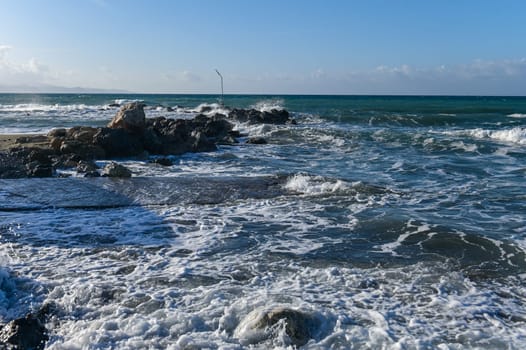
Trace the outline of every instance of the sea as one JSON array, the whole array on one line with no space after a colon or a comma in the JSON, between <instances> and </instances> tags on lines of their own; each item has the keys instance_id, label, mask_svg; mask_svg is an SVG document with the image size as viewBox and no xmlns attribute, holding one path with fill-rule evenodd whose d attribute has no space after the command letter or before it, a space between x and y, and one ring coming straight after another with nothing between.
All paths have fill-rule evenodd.
<instances>
[{"instance_id":1,"label":"sea","mask_svg":"<svg viewBox=\"0 0 526 350\"><path fill-rule=\"evenodd\" d=\"M53 128L106 125L124 102L144 101L146 117L191 118L200 113L225 112L226 107L289 110L297 125L234 125L243 135L236 145L220 145L217 151L169 156L174 165L162 166L143 159L118 159L134 173L131 179L86 178L65 168L54 178L0 180L0 324L52 304L52 311L46 325L50 335L45 349L522 349L526 348L526 97L225 95L223 105L217 95L43 94L0 94L0 134L46 133ZM264 323L276 309L303 317L306 322L284 318ZM256 145L244 142L253 136L264 137L268 144ZM110 161L103 159L96 162L100 167ZM294 325L308 329L291 330Z\"/></svg>"}]
</instances>

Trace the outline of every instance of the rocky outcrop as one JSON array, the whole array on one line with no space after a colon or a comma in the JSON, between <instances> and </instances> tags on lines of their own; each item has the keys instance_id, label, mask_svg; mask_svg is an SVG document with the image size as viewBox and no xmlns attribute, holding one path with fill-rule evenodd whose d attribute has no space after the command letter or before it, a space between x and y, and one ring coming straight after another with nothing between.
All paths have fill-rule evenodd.
<instances>
[{"instance_id":1,"label":"rocky outcrop","mask_svg":"<svg viewBox=\"0 0 526 350\"><path fill-rule=\"evenodd\" d=\"M258 123L273 124L296 124L295 120L291 118L290 114L287 110L283 110L273 109L269 111L261 111L254 109L237 109L233 108L228 114L228 118L236 121L249 123L254 124Z\"/></svg>"},{"instance_id":2,"label":"rocky outcrop","mask_svg":"<svg viewBox=\"0 0 526 350\"><path fill-rule=\"evenodd\" d=\"M80 161L89 161L97 159L140 157L151 155L177 155L189 152L206 152L215 151L218 145L236 144L240 133L234 129L232 121L247 123L269 123L276 124L295 123L286 110L259 111L254 109L233 109L226 115L218 113L211 115L198 114L194 119L171 119L163 117L145 118L144 104L135 102L121 107L116 115L107 127L98 127L78 126L68 129L61 128L52 130L46 135L22 137L17 140L20 147L13 148L6 152L0 152L0 178L39 177L53 176L56 168L76 168ZM98 172L94 170L85 170L82 166L78 168L88 176L97 176ZM261 144L267 141L260 138L248 139L248 143Z\"/></svg>"},{"instance_id":3,"label":"rocky outcrop","mask_svg":"<svg viewBox=\"0 0 526 350\"><path fill-rule=\"evenodd\" d=\"M116 115L108 125L109 128L121 128L131 132L141 133L144 130L146 117L144 111L144 103L134 102L122 106Z\"/></svg>"}]
</instances>

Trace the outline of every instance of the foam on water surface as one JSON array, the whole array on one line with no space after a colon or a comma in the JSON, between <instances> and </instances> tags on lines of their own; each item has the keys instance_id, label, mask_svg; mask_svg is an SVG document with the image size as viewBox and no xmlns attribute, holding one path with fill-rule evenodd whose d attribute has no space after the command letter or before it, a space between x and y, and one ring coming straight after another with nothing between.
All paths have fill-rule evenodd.
<instances>
[{"instance_id":1,"label":"foam on water surface","mask_svg":"<svg viewBox=\"0 0 526 350\"><path fill-rule=\"evenodd\" d=\"M285 106L299 123L295 125L235 125L240 132L266 138L267 145L238 144L233 146L220 145L217 152L168 156L174 165L166 167L135 159L118 160L133 171L132 179L33 179L0 181L0 322L6 322L51 302L57 307L46 324L51 336L47 349L197 349L293 349L344 349L521 349L526 343L526 277L524 195L525 153L521 138L525 119L514 114L523 110L521 105L509 107L498 99L479 109L479 99L449 99L366 97L225 97L225 103L233 107L254 107L262 111ZM42 102L1 100L3 105L33 104L34 112L0 111L0 127L25 131L78 124L105 125L119 108L108 106L117 99L145 100L147 117L159 116L189 118L222 110L215 97L142 96L70 97L47 104L49 111L36 112ZM302 326L296 334L290 324L295 318Z\"/></svg>"}]
</instances>

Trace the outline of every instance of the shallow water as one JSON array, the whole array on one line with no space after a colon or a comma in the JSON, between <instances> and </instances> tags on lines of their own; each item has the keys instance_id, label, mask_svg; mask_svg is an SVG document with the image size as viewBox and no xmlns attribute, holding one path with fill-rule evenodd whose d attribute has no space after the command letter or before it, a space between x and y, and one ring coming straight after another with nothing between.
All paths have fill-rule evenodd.
<instances>
[{"instance_id":1,"label":"shallow water","mask_svg":"<svg viewBox=\"0 0 526 350\"><path fill-rule=\"evenodd\" d=\"M323 96L231 96L225 101L234 107L287 108L297 120L299 125L275 126L236 125L242 132L267 138L268 145L221 146L217 152L171 157L175 165L168 167L131 160L121 160L135 173L131 180L68 178L9 180L0 181L0 320L6 321L36 309L45 302L53 302L57 309L47 325L51 332L47 349L99 349L116 348L189 349L294 348L293 341L283 322L254 330L255 321L271 309L282 308L304 312L313 322L304 349L344 348L349 349L522 349L526 344L526 203L526 98L361 97ZM207 106L219 111L214 96L145 95L141 96L77 95L0 95L0 130L23 132L45 131L57 126L105 125L118 108L108 106L117 100L145 100L147 116L191 117Z\"/></svg>"}]
</instances>

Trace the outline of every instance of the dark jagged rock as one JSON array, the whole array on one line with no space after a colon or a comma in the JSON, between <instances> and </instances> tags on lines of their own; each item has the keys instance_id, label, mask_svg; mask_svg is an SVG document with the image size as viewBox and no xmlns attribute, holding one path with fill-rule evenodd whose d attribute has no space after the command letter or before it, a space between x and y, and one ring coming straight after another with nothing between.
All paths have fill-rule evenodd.
<instances>
[{"instance_id":1,"label":"dark jagged rock","mask_svg":"<svg viewBox=\"0 0 526 350\"><path fill-rule=\"evenodd\" d=\"M28 147L20 147L0 152L0 178L41 177L53 176L56 168L73 168L79 166L79 161L86 161L98 159L125 157L140 157L146 155L177 155L189 152L208 152L217 150L217 145L230 145L238 142L236 138L241 136L238 130L234 130L231 121L254 123L270 123L274 124L295 123L286 110L274 110L262 112L254 109L232 109L228 115L217 113L211 116L200 114L192 119L169 119L161 117L145 119L144 104L136 102L122 106L108 127L98 127L78 126L67 129L61 128L51 130L48 135L26 136L17 139L18 143ZM263 138L251 138L246 143L260 144L267 143ZM79 170L89 176L96 176L97 171L85 169L80 165ZM201 110L206 112L206 106Z\"/></svg>"},{"instance_id":2,"label":"dark jagged rock","mask_svg":"<svg viewBox=\"0 0 526 350\"><path fill-rule=\"evenodd\" d=\"M62 142L59 151L62 154L71 154L78 155L82 159L98 159L105 158L107 155L105 149L99 145L80 141L76 140L71 140L67 139Z\"/></svg>"},{"instance_id":3,"label":"dark jagged rock","mask_svg":"<svg viewBox=\"0 0 526 350\"><path fill-rule=\"evenodd\" d=\"M102 176L108 177L112 177L125 178L131 177L132 174L130 170L124 166L119 164L115 162L111 162L105 166L102 170Z\"/></svg>"},{"instance_id":4,"label":"dark jagged rock","mask_svg":"<svg viewBox=\"0 0 526 350\"><path fill-rule=\"evenodd\" d=\"M107 106L109 107L114 108L122 106L120 104L116 103L112 103Z\"/></svg>"},{"instance_id":5,"label":"dark jagged rock","mask_svg":"<svg viewBox=\"0 0 526 350\"><path fill-rule=\"evenodd\" d=\"M10 349L25 350L34 349L39 350L44 349L46 341L49 339L47 330L44 325L46 319L53 310L53 305L45 304L36 314L28 314L24 317L19 318L11 321L5 325L0 330L0 349Z\"/></svg>"},{"instance_id":6,"label":"dark jagged rock","mask_svg":"<svg viewBox=\"0 0 526 350\"><path fill-rule=\"evenodd\" d=\"M92 161L90 161L80 160L77 164L76 168L77 172L82 173L89 173L96 172L97 168L98 170L100 168Z\"/></svg>"},{"instance_id":7,"label":"dark jagged rock","mask_svg":"<svg viewBox=\"0 0 526 350\"><path fill-rule=\"evenodd\" d=\"M26 169L23 158L16 156L11 153L3 152L0 155L0 178L20 178L27 177Z\"/></svg>"},{"instance_id":8,"label":"dark jagged rock","mask_svg":"<svg viewBox=\"0 0 526 350\"><path fill-rule=\"evenodd\" d=\"M173 163L169 158L165 157L160 157L162 158L156 158L149 162L151 163L158 164L164 166L172 166L173 164Z\"/></svg>"},{"instance_id":9,"label":"dark jagged rock","mask_svg":"<svg viewBox=\"0 0 526 350\"><path fill-rule=\"evenodd\" d=\"M19 147L11 149L9 152L0 153L0 178L11 178L34 177L47 177L52 176L53 172L52 159L54 152L49 149Z\"/></svg>"},{"instance_id":10,"label":"dark jagged rock","mask_svg":"<svg viewBox=\"0 0 526 350\"><path fill-rule=\"evenodd\" d=\"M59 155L53 158L53 167L56 168L72 168L77 166L79 161L83 160L82 159L79 155L71 154L67 154L63 155Z\"/></svg>"},{"instance_id":11,"label":"dark jagged rock","mask_svg":"<svg viewBox=\"0 0 526 350\"><path fill-rule=\"evenodd\" d=\"M162 117L147 119L146 124L146 128L143 134L143 141L145 150L152 154L180 154L188 152L205 152L217 150L216 144L226 140L231 142L231 134L233 125L220 117L211 118L204 115L199 115L192 119L167 119Z\"/></svg>"},{"instance_id":12,"label":"dark jagged rock","mask_svg":"<svg viewBox=\"0 0 526 350\"><path fill-rule=\"evenodd\" d=\"M261 111L254 109L238 109L234 108L228 113L228 118L241 122L254 124L258 123L271 124L295 124L295 120L291 118L289 112L285 110L272 109L271 111Z\"/></svg>"},{"instance_id":13,"label":"dark jagged rock","mask_svg":"<svg viewBox=\"0 0 526 350\"><path fill-rule=\"evenodd\" d=\"M265 138L261 137L251 137L245 142L248 144L267 144L267 142Z\"/></svg>"},{"instance_id":14,"label":"dark jagged rock","mask_svg":"<svg viewBox=\"0 0 526 350\"><path fill-rule=\"evenodd\" d=\"M110 128L99 128L93 137L93 144L104 150L105 156L110 158L117 157L125 157L136 156L142 153L144 149L142 138L127 131L121 128L114 129ZM101 156L96 158L102 158Z\"/></svg>"},{"instance_id":15,"label":"dark jagged rock","mask_svg":"<svg viewBox=\"0 0 526 350\"><path fill-rule=\"evenodd\" d=\"M41 178L46 177L51 177L53 174L53 169L51 165L43 165L38 162L34 162L26 163L26 175L29 177L37 177Z\"/></svg>"}]
</instances>

